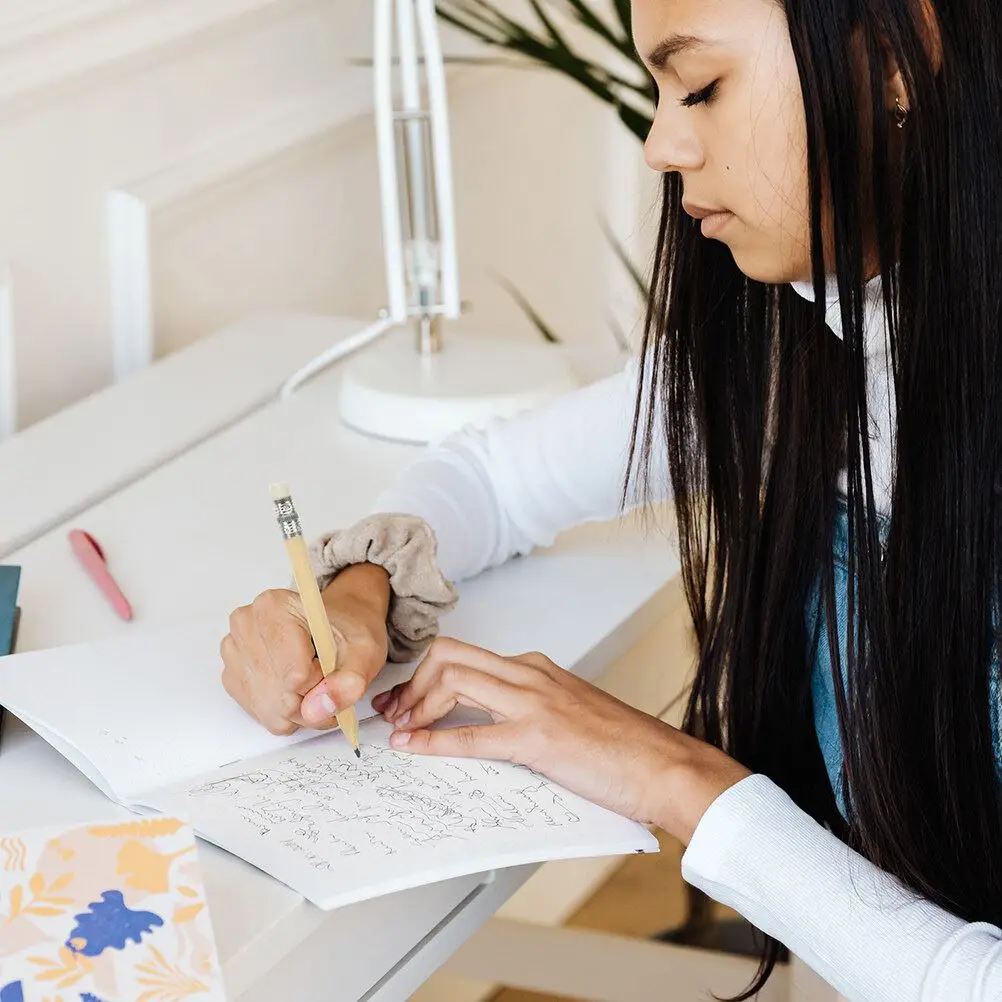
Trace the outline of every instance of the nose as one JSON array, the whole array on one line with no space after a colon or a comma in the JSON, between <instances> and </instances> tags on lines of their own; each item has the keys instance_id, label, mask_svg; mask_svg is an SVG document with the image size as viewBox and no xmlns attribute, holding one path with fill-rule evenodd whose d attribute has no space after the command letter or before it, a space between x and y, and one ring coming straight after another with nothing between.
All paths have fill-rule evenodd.
<instances>
[{"instance_id":1,"label":"nose","mask_svg":"<svg viewBox=\"0 0 1002 1002\"><path fill-rule=\"evenodd\" d=\"M704 158L702 146L686 117L684 108L672 109L663 97L658 106L652 125L645 142L644 153L646 162L652 170L663 173L675 171L694 170L702 166Z\"/></svg>"}]
</instances>

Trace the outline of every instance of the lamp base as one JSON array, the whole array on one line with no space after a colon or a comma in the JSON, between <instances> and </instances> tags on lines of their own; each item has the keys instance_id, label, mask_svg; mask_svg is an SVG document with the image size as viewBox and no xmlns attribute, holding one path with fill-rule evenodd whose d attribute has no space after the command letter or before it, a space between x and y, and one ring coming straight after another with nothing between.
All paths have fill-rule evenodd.
<instances>
[{"instance_id":1,"label":"lamp base","mask_svg":"<svg viewBox=\"0 0 1002 1002\"><path fill-rule=\"evenodd\" d=\"M355 359L345 370L340 393L340 415L345 424L362 433L389 440L427 444L468 425L481 426L496 418L505 418L549 401L579 385L562 350L558 346L488 339L450 337L436 353L420 354L415 347L413 333L407 329L387 335L379 345Z\"/></svg>"}]
</instances>

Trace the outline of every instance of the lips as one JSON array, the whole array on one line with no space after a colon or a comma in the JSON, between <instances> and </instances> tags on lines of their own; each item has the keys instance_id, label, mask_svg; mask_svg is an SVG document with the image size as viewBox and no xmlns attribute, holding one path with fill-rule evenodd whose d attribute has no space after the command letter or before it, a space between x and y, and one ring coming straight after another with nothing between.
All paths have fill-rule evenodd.
<instances>
[{"instance_id":1,"label":"lips","mask_svg":"<svg viewBox=\"0 0 1002 1002\"><path fill-rule=\"evenodd\" d=\"M721 208L700 206L693 203L685 203L684 201L683 206L684 211L693 218L697 220L701 220L707 217L718 214L727 212Z\"/></svg>"},{"instance_id":2,"label":"lips","mask_svg":"<svg viewBox=\"0 0 1002 1002\"><path fill-rule=\"evenodd\" d=\"M683 210L693 218L699 220L701 231L704 237L714 237L734 218L733 213L719 208L702 206L689 203L683 203Z\"/></svg>"}]
</instances>

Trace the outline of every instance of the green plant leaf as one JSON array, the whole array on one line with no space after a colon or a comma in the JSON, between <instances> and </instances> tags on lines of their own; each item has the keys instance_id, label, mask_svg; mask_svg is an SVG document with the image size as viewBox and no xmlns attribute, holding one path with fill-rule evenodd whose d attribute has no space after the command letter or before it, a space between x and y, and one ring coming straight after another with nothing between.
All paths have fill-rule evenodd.
<instances>
[{"instance_id":1,"label":"green plant leaf","mask_svg":"<svg viewBox=\"0 0 1002 1002\"><path fill-rule=\"evenodd\" d=\"M646 102L650 102L650 91L645 85L625 78L609 70L598 66L593 63L588 63L590 70L596 77L611 86L619 87L631 92L642 98Z\"/></svg>"},{"instance_id":2,"label":"green plant leaf","mask_svg":"<svg viewBox=\"0 0 1002 1002\"><path fill-rule=\"evenodd\" d=\"M536 15L547 31L554 44L562 50L566 52L570 52L569 47L551 19L546 12L539 0L528 0Z\"/></svg>"},{"instance_id":3,"label":"green plant leaf","mask_svg":"<svg viewBox=\"0 0 1002 1002\"><path fill-rule=\"evenodd\" d=\"M560 344L560 339L528 301L524 295L508 280L500 277L498 281L502 284L544 339L551 343Z\"/></svg>"},{"instance_id":4,"label":"green plant leaf","mask_svg":"<svg viewBox=\"0 0 1002 1002\"><path fill-rule=\"evenodd\" d=\"M578 21L585 27L604 40L619 52L631 59L636 60L636 55L629 29L622 35L618 35L603 19L597 16L585 0L563 0L573 13Z\"/></svg>"},{"instance_id":5,"label":"green plant leaf","mask_svg":"<svg viewBox=\"0 0 1002 1002\"><path fill-rule=\"evenodd\" d=\"M527 0L546 34L541 35L500 11L488 0L437 0L436 9L442 19L487 45L514 53L537 65L556 71L577 82L600 100L612 106L627 129L643 141L648 133L653 116L653 101L648 87L612 69L601 66L572 50L545 7L550 0ZM629 32L629 0L614 0L616 13L624 23L624 35L621 39L608 25L588 8L586 0L560 0L561 4L575 15L579 23L631 60L637 66L639 79L647 79L646 70L633 47ZM635 102L638 97L646 110L637 109Z\"/></svg>"},{"instance_id":6,"label":"green plant leaf","mask_svg":"<svg viewBox=\"0 0 1002 1002\"><path fill-rule=\"evenodd\" d=\"M624 103L617 103L617 112L620 119L627 128L643 143L649 133L653 121L652 117L644 114Z\"/></svg>"},{"instance_id":7,"label":"green plant leaf","mask_svg":"<svg viewBox=\"0 0 1002 1002\"><path fill-rule=\"evenodd\" d=\"M477 24L484 29L490 29L503 32L505 28L505 16L490 5L479 0L441 0L437 5L439 14L445 13L452 17L460 18L471 24Z\"/></svg>"},{"instance_id":8,"label":"green plant leaf","mask_svg":"<svg viewBox=\"0 0 1002 1002\"><path fill-rule=\"evenodd\" d=\"M621 351L626 352L630 352L630 346L628 337L616 317L611 312L607 314L607 323L612 333L614 340Z\"/></svg>"},{"instance_id":9,"label":"green plant leaf","mask_svg":"<svg viewBox=\"0 0 1002 1002\"><path fill-rule=\"evenodd\" d=\"M513 19L499 10L486 0L439 0L437 8L440 15L444 12L451 17L465 22L484 31L492 30L501 35L501 40L495 44L510 44L521 39L530 38L543 41L520 22Z\"/></svg>"},{"instance_id":10,"label":"green plant leaf","mask_svg":"<svg viewBox=\"0 0 1002 1002\"><path fill-rule=\"evenodd\" d=\"M632 38L632 11L631 6L632 0L613 0L613 8L617 15L625 35Z\"/></svg>"},{"instance_id":11,"label":"green plant leaf","mask_svg":"<svg viewBox=\"0 0 1002 1002\"><path fill-rule=\"evenodd\" d=\"M471 65L489 67L500 67L514 69L531 69L536 70L540 68L529 60L504 57L444 55L443 62L447 65Z\"/></svg>"},{"instance_id":12,"label":"green plant leaf","mask_svg":"<svg viewBox=\"0 0 1002 1002\"><path fill-rule=\"evenodd\" d=\"M504 50L514 55L515 59L495 59L476 57L450 57L449 61L528 68L539 67L560 73L582 86L597 98L612 107L623 125L642 142L646 141L653 119L655 102L648 73L633 44L632 35L631 0L609 0L615 19L611 23L594 12L587 0L526 0L544 33L513 19L496 8L490 0L437 0L436 9L441 19L488 46ZM637 67L637 80L631 80L626 69L606 67L573 50L547 9L556 3L584 28ZM560 343L560 339L521 292L508 280L500 278L501 283L543 338L552 343ZM620 242L603 221L603 228L621 263L627 270L642 297L647 299L647 284ZM617 320L610 315L608 325L621 349L628 350L628 339Z\"/></svg>"},{"instance_id":13,"label":"green plant leaf","mask_svg":"<svg viewBox=\"0 0 1002 1002\"><path fill-rule=\"evenodd\" d=\"M604 233L619 260L629 274L642 298L646 300L648 293L648 284L626 251L622 243L614 233L606 220L602 219L600 223Z\"/></svg>"},{"instance_id":14,"label":"green plant leaf","mask_svg":"<svg viewBox=\"0 0 1002 1002\"><path fill-rule=\"evenodd\" d=\"M524 31L523 27L498 11L489 4L476 0L441 0L436 6L439 17L477 38L490 44L503 46L508 45Z\"/></svg>"}]
</instances>

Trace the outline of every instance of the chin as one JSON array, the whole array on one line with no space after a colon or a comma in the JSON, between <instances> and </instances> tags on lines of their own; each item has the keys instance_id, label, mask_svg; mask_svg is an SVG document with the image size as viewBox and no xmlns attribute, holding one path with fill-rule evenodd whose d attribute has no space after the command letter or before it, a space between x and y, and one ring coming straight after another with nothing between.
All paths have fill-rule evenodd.
<instances>
[{"instance_id":1,"label":"chin","mask_svg":"<svg viewBox=\"0 0 1002 1002\"><path fill-rule=\"evenodd\" d=\"M786 284L797 280L802 270L791 266L790 262L777 257L771 257L767 254L753 253L741 248L730 247L731 253L737 267L750 280L765 284L777 285Z\"/></svg>"}]
</instances>

